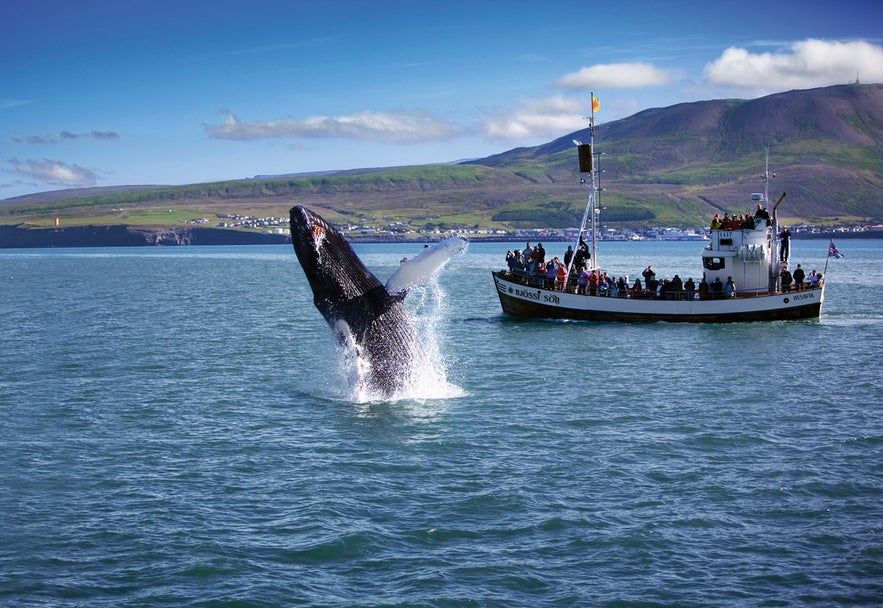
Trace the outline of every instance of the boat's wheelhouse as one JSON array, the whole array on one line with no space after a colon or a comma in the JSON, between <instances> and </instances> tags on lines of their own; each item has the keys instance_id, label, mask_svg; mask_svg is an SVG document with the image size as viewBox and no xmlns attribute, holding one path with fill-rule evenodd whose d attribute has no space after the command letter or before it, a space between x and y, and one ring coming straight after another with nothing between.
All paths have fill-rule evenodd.
<instances>
[{"instance_id":1,"label":"boat's wheelhouse","mask_svg":"<svg viewBox=\"0 0 883 608\"><path fill-rule=\"evenodd\" d=\"M703 271L707 282L711 284L717 279L725 283L730 276L735 283L737 291L741 293L758 293L770 291L770 261L773 257L774 234L772 228L766 220L759 219L753 228L743 227L711 230L711 243L702 252Z\"/></svg>"}]
</instances>

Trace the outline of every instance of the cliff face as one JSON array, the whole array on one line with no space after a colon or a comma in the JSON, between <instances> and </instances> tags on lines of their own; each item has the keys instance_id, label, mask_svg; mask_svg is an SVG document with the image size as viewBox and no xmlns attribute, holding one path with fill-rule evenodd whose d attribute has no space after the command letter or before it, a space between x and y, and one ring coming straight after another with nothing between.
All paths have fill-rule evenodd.
<instances>
[{"instance_id":1,"label":"cliff face","mask_svg":"<svg viewBox=\"0 0 883 608\"><path fill-rule=\"evenodd\" d=\"M90 247L163 246L198 245L237 245L290 243L290 237L283 235L257 233L211 228L194 227L159 230L136 229L121 225L113 226L91 226L39 229L28 228L19 226L0 226L0 248Z\"/></svg>"}]
</instances>

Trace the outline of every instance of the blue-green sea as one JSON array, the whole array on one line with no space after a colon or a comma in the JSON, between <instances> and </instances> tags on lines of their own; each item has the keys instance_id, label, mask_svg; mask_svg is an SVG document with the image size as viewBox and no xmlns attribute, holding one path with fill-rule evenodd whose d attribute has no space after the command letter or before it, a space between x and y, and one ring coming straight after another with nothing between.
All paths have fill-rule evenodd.
<instances>
[{"instance_id":1,"label":"blue-green sea","mask_svg":"<svg viewBox=\"0 0 883 608\"><path fill-rule=\"evenodd\" d=\"M502 315L489 271L505 266L505 252L524 243L476 243L406 301L433 364L425 384L394 401L359 400L349 393L341 358L290 246L0 250L0 606L21 607L381 607L562 607L881 606L883 597L883 240L844 240L835 242L845 258L829 261L825 307L819 320L725 325L603 324L515 320ZM659 276L699 277L699 243L603 243L601 266L632 279L650 262ZM357 245L357 252L383 282L420 244ZM826 262L827 241L793 241L791 260L822 271ZM545 243L548 253L560 256L567 244Z\"/></svg>"}]
</instances>

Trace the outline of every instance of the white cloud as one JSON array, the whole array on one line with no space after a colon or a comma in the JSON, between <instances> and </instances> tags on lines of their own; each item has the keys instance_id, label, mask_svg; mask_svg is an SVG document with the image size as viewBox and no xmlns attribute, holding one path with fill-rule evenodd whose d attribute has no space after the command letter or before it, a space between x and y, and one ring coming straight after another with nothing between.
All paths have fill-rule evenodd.
<instances>
[{"instance_id":1,"label":"white cloud","mask_svg":"<svg viewBox=\"0 0 883 608\"><path fill-rule=\"evenodd\" d=\"M10 108L19 107L17 106L27 105L31 103L30 101L18 99L12 99L4 98L0 100L0 110Z\"/></svg>"},{"instance_id":2,"label":"white cloud","mask_svg":"<svg viewBox=\"0 0 883 608\"><path fill-rule=\"evenodd\" d=\"M834 42L815 39L809 39L792 45L788 52L754 54L742 48L730 47L716 60L705 67L705 76L709 83L761 90L784 90L790 88L808 88L853 82L857 77L864 82L883 82L883 48L864 41Z\"/></svg>"},{"instance_id":3,"label":"white cloud","mask_svg":"<svg viewBox=\"0 0 883 608\"><path fill-rule=\"evenodd\" d=\"M441 121L420 110L393 113L369 111L339 117L318 116L302 119L286 119L251 122L241 122L230 110L222 109L227 117L223 125L206 125L210 137L219 139L244 140L271 138L340 138L397 143L416 143L449 139L461 133L462 127Z\"/></svg>"},{"instance_id":4,"label":"white cloud","mask_svg":"<svg viewBox=\"0 0 883 608\"><path fill-rule=\"evenodd\" d=\"M561 88L582 90L595 89L630 88L664 85L676 80L672 74L647 63L620 63L616 64L597 64L563 76L554 85Z\"/></svg>"},{"instance_id":5,"label":"white cloud","mask_svg":"<svg viewBox=\"0 0 883 608\"><path fill-rule=\"evenodd\" d=\"M581 100L557 96L550 98L527 102L514 110L507 110L503 118L489 120L484 126L485 134L489 139L500 140L515 140L539 137L556 137L586 127L587 123L582 117L589 111L588 98Z\"/></svg>"},{"instance_id":6,"label":"white cloud","mask_svg":"<svg viewBox=\"0 0 883 608\"><path fill-rule=\"evenodd\" d=\"M48 184L76 187L89 186L97 183L98 176L95 172L77 165L69 165L63 162L46 159L39 161L29 159L23 161L12 157L9 161L14 173Z\"/></svg>"},{"instance_id":7,"label":"white cloud","mask_svg":"<svg viewBox=\"0 0 883 608\"><path fill-rule=\"evenodd\" d=\"M24 137L16 137L12 138L13 143L45 144L53 144L80 139L89 139L104 140L119 139L119 134L112 131L100 131L94 130L87 133L74 133L67 131L62 131L57 134L41 135L35 135Z\"/></svg>"}]
</instances>

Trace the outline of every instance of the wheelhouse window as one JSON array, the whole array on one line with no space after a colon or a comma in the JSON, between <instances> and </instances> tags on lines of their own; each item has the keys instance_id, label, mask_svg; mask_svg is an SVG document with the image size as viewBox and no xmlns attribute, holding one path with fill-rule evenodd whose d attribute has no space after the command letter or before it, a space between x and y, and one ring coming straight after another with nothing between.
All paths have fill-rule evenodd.
<instances>
[{"instance_id":1,"label":"wheelhouse window","mask_svg":"<svg viewBox=\"0 0 883 608\"><path fill-rule=\"evenodd\" d=\"M725 258L721 257L703 257L703 266L708 270L720 270L725 268Z\"/></svg>"}]
</instances>

